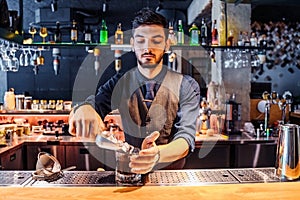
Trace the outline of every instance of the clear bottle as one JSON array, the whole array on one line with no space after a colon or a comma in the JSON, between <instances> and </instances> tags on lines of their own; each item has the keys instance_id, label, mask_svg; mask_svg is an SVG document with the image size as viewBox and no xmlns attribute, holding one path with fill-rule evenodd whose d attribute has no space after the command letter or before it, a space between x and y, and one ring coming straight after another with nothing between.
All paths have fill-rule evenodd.
<instances>
[{"instance_id":1,"label":"clear bottle","mask_svg":"<svg viewBox=\"0 0 300 200\"><path fill-rule=\"evenodd\" d=\"M169 22L169 32L168 37L170 41L171 46L172 45L176 45L177 44L177 40L174 30L173 23L171 22Z\"/></svg>"},{"instance_id":2,"label":"clear bottle","mask_svg":"<svg viewBox=\"0 0 300 200\"><path fill-rule=\"evenodd\" d=\"M123 35L124 35L121 27L121 23L118 23L117 28L115 32L115 44L123 44Z\"/></svg>"},{"instance_id":3,"label":"clear bottle","mask_svg":"<svg viewBox=\"0 0 300 200\"><path fill-rule=\"evenodd\" d=\"M87 26L84 32L84 43L88 44L92 43L92 32L90 28L90 26Z\"/></svg>"},{"instance_id":4,"label":"clear bottle","mask_svg":"<svg viewBox=\"0 0 300 200\"><path fill-rule=\"evenodd\" d=\"M190 45L199 45L199 32L200 32L198 28L195 23L193 23L191 28L189 29L190 37Z\"/></svg>"},{"instance_id":5,"label":"clear bottle","mask_svg":"<svg viewBox=\"0 0 300 200\"><path fill-rule=\"evenodd\" d=\"M244 46L244 40L243 33L241 30L238 37L238 46Z\"/></svg>"},{"instance_id":6,"label":"clear bottle","mask_svg":"<svg viewBox=\"0 0 300 200\"><path fill-rule=\"evenodd\" d=\"M14 110L16 105L15 101L15 97L14 90L15 89L11 88L9 90L5 92L4 99L4 109L9 110Z\"/></svg>"},{"instance_id":7,"label":"clear bottle","mask_svg":"<svg viewBox=\"0 0 300 200\"><path fill-rule=\"evenodd\" d=\"M104 44L108 43L108 32L106 22L103 18L102 21L102 23L100 33L100 43Z\"/></svg>"},{"instance_id":8,"label":"clear bottle","mask_svg":"<svg viewBox=\"0 0 300 200\"><path fill-rule=\"evenodd\" d=\"M200 31L201 45L207 45L207 26L205 22L204 18L202 18Z\"/></svg>"},{"instance_id":9,"label":"clear bottle","mask_svg":"<svg viewBox=\"0 0 300 200\"><path fill-rule=\"evenodd\" d=\"M178 26L177 39L177 43L180 44L184 44L184 32L183 27L182 20L178 20Z\"/></svg>"},{"instance_id":10,"label":"clear bottle","mask_svg":"<svg viewBox=\"0 0 300 200\"><path fill-rule=\"evenodd\" d=\"M250 45L255 47L258 46L258 40L255 32L252 32L251 34L250 41Z\"/></svg>"},{"instance_id":11,"label":"clear bottle","mask_svg":"<svg viewBox=\"0 0 300 200\"><path fill-rule=\"evenodd\" d=\"M72 43L77 43L78 37L78 30L77 23L74 19L72 22L71 33L71 39Z\"/></svg>"},{"instance_id":12,"label":"clear bottle","mask_svg":"<svg viewBox=\"0 0 300 200\"><path fill-rule=\"evenodd\" d=\"M248 32L243 32L244 42L244 46L250 46L250 41Z\"/></svg>"},{"instance_id":13,"label":"clear bottle","mask_svg":"<svg viewBox=\"0 0 300 200\"><path fill-rule=\"evenodd\" d=\"M218 36L217 21L218 20L214 20L212 31L212 43L211 41L212 45L213 46L217 46L219 45Z\"/></svg>"},{"instance_id":14,"label":"clear bottle","mask_svg":"<svg viewBox=\"0 0 300 200\"><path fill-rule=\"evenodd\" d=\"M60 28L60 23L58 20L56 23L56 27L54 35L54 42L57 43L61 43L62 41L62 34Z\"/></svg>"}]
</instances>

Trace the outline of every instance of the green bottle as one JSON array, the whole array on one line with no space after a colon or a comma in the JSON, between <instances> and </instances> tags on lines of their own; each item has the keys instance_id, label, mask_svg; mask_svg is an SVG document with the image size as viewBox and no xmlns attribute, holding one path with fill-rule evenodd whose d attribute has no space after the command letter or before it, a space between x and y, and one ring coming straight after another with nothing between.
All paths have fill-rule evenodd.
<instances>
[{"instance_id":1,"label":"green bottle","mask_svg":"<svg viewBox=\"0 0 300 200\"><path fill-rule=\"evenodd\" d=\"M199 36L200 32L198 28L195 23L193 23L191 28L189 29L190 37L190 45L199 45Z\"/></svg>"},{"instance_id":2,"label":"green bottle","mask_svg":"<svg viewBox=\"0 0 300 200\"><path fill-rule=\"evenodd\" d=\"M177 43L180 44L184 44L184 32L183 27L182 20L178 20L178 30L177 35L178 39L177 37Z\"/></svg>"},{"instance_id":3,"label":"green bottle","mask_svg":"<svg viewBox=\"0 0 300 200\"><path fill-rule=\"evenodd\" d=\"M103 18L102 21L102 23L100 33L100 43L106 44L107 42L108 44L108 32L106 24L106 22Z\"/></svg>"}]
</instances>

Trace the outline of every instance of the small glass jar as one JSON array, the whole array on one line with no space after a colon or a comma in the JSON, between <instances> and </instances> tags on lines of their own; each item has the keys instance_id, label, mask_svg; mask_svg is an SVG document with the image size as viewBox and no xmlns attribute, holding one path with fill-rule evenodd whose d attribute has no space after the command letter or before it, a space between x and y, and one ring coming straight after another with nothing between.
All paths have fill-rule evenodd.
<instances>
[{"instance_id":1,"label":"small glass jar","mask_svg":"<svg viewBox=\"0 0 300 200\"><path fill-rule=\"evenodd\" d=\"M72 107L72 101L64 101L63 103L64 105L63 106L64 108L63 109L67 111L71 111Z\"/></svg>"},{"instance_id":2,"label":"small glass jar","mask_svg":"<svg viewBox=\"0 0 300 200\"><path fill-rule=\"evenodd\" d=\"M40 106L39 100L33 100L31 105L31 109L34 110L39 110Z\"/></svg>"},{"instance_id":3,"label":"small glass jar","mask_svg":"<svg viewBox=\"0 0 300 200\"><path fill-rule=\"evenodd\" d=\"M43 110L47 110L48 108L47 100L40 100L40 109Z\"/></svg>"},{"instance_id":4,"label":"small glass jar","mask_svg":"<svg viewBox=\"0 0 300 200\"><path fill-rule=\"evenodd\" d=\"M32 97L30 96L25 96L24 101L24 109L32 109Z\"/></svg>"},{"instance_id":5,"label":"small glass jar","mask_svg":"<svg viewBox=\"0 0 300 200\"><path fill-rule=\"evenodd\" d=\"M56 108L56 104L55 100L49 100L48 107L48 109L53 110L57 109Z\"/></svg>"},{"instance_id":6,"label":"small glass jar","mask_svg":"<svg viewBox=\"0 0 300 200\"><path fill-rule=\"evenodd\" d=\"M63 100L57 100L56 106L56 110L63 110Z\"/></svg>"}]
</instances>

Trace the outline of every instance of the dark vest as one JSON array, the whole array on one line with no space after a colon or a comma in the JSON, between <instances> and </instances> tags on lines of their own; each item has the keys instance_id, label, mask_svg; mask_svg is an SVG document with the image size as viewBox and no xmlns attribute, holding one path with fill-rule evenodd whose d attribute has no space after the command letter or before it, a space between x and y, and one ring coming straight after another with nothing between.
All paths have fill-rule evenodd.
<instances>
[{"instance_id":1,"label":"dark vest","mask_svg":"<svg viewBox=\"0 0 300 200\"><path fill-rule=\"evenodd\" d=\"M119 107L119 110L122 117L122 122L125 134L126 141L135 146L140 147L143 139L154 131L160 131L160 136L156 142L158 144L166 144L173 138L174 124L176 121L179 102L179 98L180 88L183 76L175 72L167 71L166 75L163 80L149 109L149 111L144 101L144 98L139 84L136 75L138 69L134 69L124 75L118 83L120 88L126 88L124 89L119 89L118 92L121 103Z\"/></svg>"}]
</instances>

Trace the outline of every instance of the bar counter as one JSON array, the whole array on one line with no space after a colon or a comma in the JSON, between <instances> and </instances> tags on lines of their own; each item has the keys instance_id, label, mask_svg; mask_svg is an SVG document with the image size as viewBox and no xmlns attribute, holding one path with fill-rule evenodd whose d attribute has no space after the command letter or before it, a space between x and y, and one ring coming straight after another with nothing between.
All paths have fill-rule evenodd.
<instances>
[{"instance_id":1,"label":"bar counter","mask_svg":"<svg viewBox=\"0 0 300 200\"><path fill-rule=\"evenodd\" d=\"M119 199L126 200L137 199L141 200L146 199L153 199L157 200L162 199L196 199L229 199L233 200L238 199L270 199L274 200L293 199L298 199L300 196L300 181L282 182L276 182L242 183L210 184L196 185L192 183L184 185L147 185L136 187L124 187L111 185L107 186L83 186L73 187L62 185L58 187L54 187L50 185L34 186L0 186L0 200L18 200L53 199L57 200L64 199L78 199L82 200L87 199ZM14 138L11 144L6 147L0 149L0 155L20 145L28 143L43 143L59 141L62 144L71 143L93 142L90 140L83 141L71 136L61 136L59 140L55 140L55 136L34 135ZM197 137L196 142L200 146L206 142L237 143L241 144L251 142L276 142L277 138L252 138L244 135L226 138L218 136L208 137Z\"/></svg>"},{"instance_id":2,"label":"bar counter","mask_svg":"<svg viewBox=\"0 0 300 200\"><path fill-rule=\"evenodd\" d=\"M95 199L108 200L116 199L125 200L130 200L134 199L143 200L162 200L167 199L169 200L174 199L179 200L222 199L239 200L243 199L260 200L292 200L299 199L300 195L300 182L286 182L282 183L264 183L242 184L222 184L202 186L153 186L131 187L63 187L55 188L49 187L37 188L31 187L27 188L9 187L0 187L0 200L38 200L42 199L69 200L73 199L84 200L88 199L91 200Z\"/></svg>"}]
</instances>

